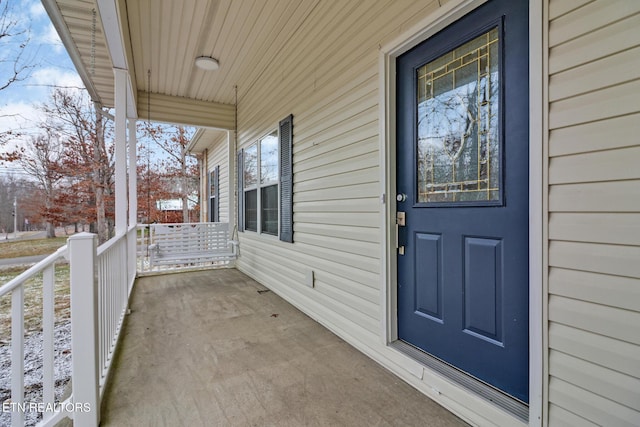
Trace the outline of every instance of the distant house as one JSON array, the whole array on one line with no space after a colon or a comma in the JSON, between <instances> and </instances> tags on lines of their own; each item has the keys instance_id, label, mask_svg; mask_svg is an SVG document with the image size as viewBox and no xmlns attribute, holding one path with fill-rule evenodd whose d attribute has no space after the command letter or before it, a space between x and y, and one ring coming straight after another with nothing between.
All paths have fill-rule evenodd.
<instances>
[{"instance_id":1,"label":"distant house","mask_svg":"<svg viewBox=\"0 0 640 427\"><path fill-rule=\"evenodd\" d=\"M156 200L156 209L163 211L182 211L183 207L183 203L182 199L168 199L164 200ZM193 193L195 194L190 195L187 201L188 210L192 210L196 207L198 198L198 193Z\"/></svg>"},{"instance_id":2,"label":"distant house","mask_svg":"<svg viewBox=\"0 0 640 427\"><path fill-rule=\"evenodd\" d=\"M156 200L156 210L160 212L160 216L163 217L162 222L183 222L183 203L182 199L165 199L163 200ZM198 195L197 193L190 196L187 202L188 209L190 213L190 217L197 205Z\"/></svg>"},{"instance_id":3,"label":"distant house","mask_svg":"<svg viewBox=\"0 0 640 427\"><path fill-rule=\"evenodd\" d=\"M116 132L123 157L127 122L151 119L201 127L189 149L202 155L201 221L226 221L237 227L242 251L235 267L278 294L411 385L473 425L532 426L585 425L640 426L640 59L640 1L572 0L324 1L312 0L157 2L98 0L73 4L62 0L42 0L95 101L116 108ZM126 180L123 165L115 178ZM126 205L126 190L119 197Z\"/></svg>"}]
</instances>

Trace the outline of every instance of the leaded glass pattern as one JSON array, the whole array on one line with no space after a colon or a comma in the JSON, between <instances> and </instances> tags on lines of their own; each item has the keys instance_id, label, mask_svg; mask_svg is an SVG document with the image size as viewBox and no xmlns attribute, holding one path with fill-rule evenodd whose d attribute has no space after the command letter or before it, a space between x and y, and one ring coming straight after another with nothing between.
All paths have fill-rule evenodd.
<instances>
[{"instance_id":1,"label":"leaded glass pattern","mask_svg":"<svg viewBox=\"0 0 640 427\"><path fill-rule=\"evenodd\" d=\"M420 67L417 71L417 143L418 203L456 202L488 202L500 200L500 170L499 93L499 55L498 30L495 28L486 33Z\"/></svg>"}]
</instances>

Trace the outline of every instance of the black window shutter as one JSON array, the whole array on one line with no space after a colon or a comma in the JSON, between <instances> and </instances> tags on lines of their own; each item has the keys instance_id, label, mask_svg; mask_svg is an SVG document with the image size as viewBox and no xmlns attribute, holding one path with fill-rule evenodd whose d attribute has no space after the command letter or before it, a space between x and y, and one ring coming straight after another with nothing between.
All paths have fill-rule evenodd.
<instances>
[{"instance_id":1,"label":"black window shutter","mask_svg":"<svg viewBox=\"0 0 640 427\"><path fill-rule=\"evenodd\" d=\"M243 179L244 172L243 157L243 150L241 149L237 154L237 205L238 211L237 215L238 223L237 222L238 231L243 232L244 230L244 202Z\"/></svg>"},{"instance_id":2,"label":"black window shutter","mask_svg":"<svg viewBox=\"0 0 640 427\"><path fill-rule=\"evenodd\" d=\"M219 177L220 167L221 166L217 165L214 170L213 177L214 193L213 198L214 196L214 203L213 220L217 222L220 220L219 211Z\"/></svg>"},{"instance_id":3,"label":"black window shutter","mask_svg":"<svg viewBox=\"0 0 640 427\"><path fill-rule=\"evenodd\" d=\"M293 116L291 115L279 122L279 152L280 160L279 164L280 202L280 241L293 242L293 157L292 151L293 133Z\"/></svg>"},{"instance_id":4,"label":"black window shutter","mask_svg":"<svg viewBox=\"0 0 640 427\"><path fill-rule=\"evenodd\" d=\"M207 215L209 222L214 222L213 215L211 201L211 197L213 196L211 193L211 188L213 181L213 172L208 172L207 174L206 191L206 199L207 212L208 210Z\"/></svg>"}]
</instances>

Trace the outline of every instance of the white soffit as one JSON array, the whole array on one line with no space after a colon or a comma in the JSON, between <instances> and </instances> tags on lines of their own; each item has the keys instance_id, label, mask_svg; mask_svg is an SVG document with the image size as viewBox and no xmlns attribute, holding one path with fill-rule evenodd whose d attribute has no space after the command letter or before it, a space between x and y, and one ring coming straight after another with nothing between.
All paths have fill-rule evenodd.
<instances>
[{"instance_id":1,"label":"white soffit","mask_svg":"<svg viewBox=\"0 0 640 427\"><path fill-rule=\"evenodd\" d=\"M215 145L215 143L225 138L228 132L229 131L224 130L208 128L199 128L188 145L186 150L192 153L203 153L206 149L211 148Z\"/></svg>"}]
</instances>

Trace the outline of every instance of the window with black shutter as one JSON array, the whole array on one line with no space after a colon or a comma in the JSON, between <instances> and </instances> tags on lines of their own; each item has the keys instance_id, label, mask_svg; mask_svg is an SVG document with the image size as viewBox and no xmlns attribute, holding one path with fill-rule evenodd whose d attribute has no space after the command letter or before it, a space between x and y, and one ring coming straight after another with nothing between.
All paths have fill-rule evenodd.
<instances>
[{"instance_id":1,"label":"window with black shutter","mask_svg":"<svg viewBox=\"0 0 640 427\"><path fill-rule=\"evenodd\" d=\"M292 154L292 144L293 116L291 115L279 122L279 141L280 159L279 166L280 200L280 240L287 242L293 242L293 178L292 167L293 163Z\"/></svg>"},{"instance_id":2,"label":"window with black shutter","mask_svg":"<svg viewBox=\"0 0 640 427\"><path fill-rule=\"evenodd\" d=\"M238 231L244 231L244 196L243 187L244 189L243 180L244 173L243 164L243 157L244 151L241 149L237 154L237 162L236 166L237 174L237 186L238 184L237 199Z\"/></svg>"},{"instance_id":3,"label":"window with black shutter","mask_svg":"<svg viewBox=\"0 0 640 427\"><path fill-rule=\"evenodd\" d=\"M279 128L261 138L238 153L238 214L240 231L252 231L257 233L278 236L282 241L293 242L292 203L293 199L292 160L292 115L280 122Z\"/></svg>"},{"instance_id":4,"label":"window with black shutter","mask_svg":"<svg viewBox=\"0 0 640 427\"><path fill-rule=\"evenodd\" d=\"M219 176L220 166L218 165L210 172L209 177L209 222L218 222L220 217L219 216Z\"/></svg>"}]
</instances>

